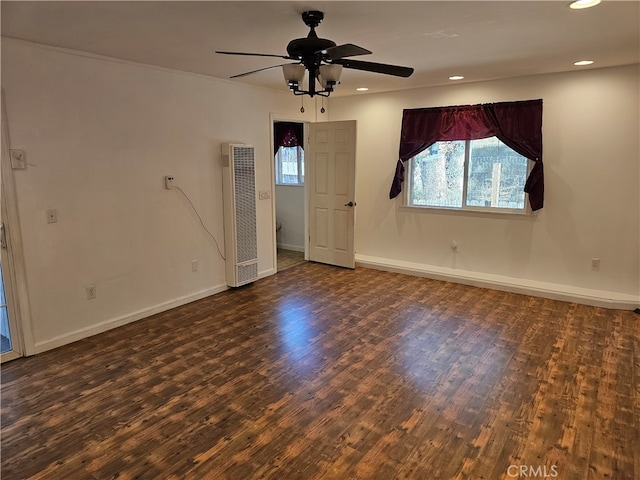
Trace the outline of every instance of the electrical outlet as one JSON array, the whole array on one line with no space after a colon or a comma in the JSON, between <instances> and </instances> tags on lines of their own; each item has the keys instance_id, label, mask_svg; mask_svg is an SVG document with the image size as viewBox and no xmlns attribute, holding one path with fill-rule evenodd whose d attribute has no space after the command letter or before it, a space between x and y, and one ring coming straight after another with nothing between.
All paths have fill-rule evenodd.
<instances>
[{"instance_id":1,"label":"electrical outlet","mask_svg":"<svg viewBox=\"0 0 640 480\"><path fill-rule=\"evenodd\" d=\"M172 189L174 185L174 178L172 175L168 175L164 177L165 179L165 188L168 189Z\"/></svg>"},{"instance_id":2,"label":"electrical outlet","mask_svg":"<svg viewBox=\"0 0 640 480\"><path fill-rule=\"evenodd\" d=\"M458 251L459 243L455 240L453 240L450 245L452 251L456 252Z\"/></svg>"},{"instance_id":3,"label":"electrical outlet","mask_svg":"<svg viewBox=\"0 0 640 480\"><path fill-rule=\"evenodd\" d=\"M271 198L270 193L270 191L259 191L259 199L262 200L270 199Z\"/></svg>"},{"instance_id":4,"label":"electrical outlet","mask_svg":"<svg viewBox=\"0 0 640 480\"><path fill-rule=\"evenodd\" d=\"M57 223L57 213L56 209L47 209L46 212L47 223Z\"/></svg>"},{"instance_id":5,"label":"electrical outlet","mask_svg":"<svg viewBox=\"0 0 640 480\"><path fill-rule=\"evenodd\" d=\"M86 296L88 300L95 299L96 297L96 286L94 285L88 285L90 286L86 286Z\"/></svg>"},{"instance_id":6,"label":"electrical outlet","mask_svg":"<svg viewBox=\"0 0 640 480\"><path fill-rule=\"evenodd\" d=\"M199 268L198 262L197 260L193 260L191 263L192 268L192 272L197 272Z\"/></svg>"},{"instance_id":7,"label":"electrical outlet","mask_svg":"<svg viewBox=\"0 0 640 480\"><path fill-rule=\"evenodd\" d=\"M600 259L598 258L592 258L591 261L591 266L592 270L596 271L599 270L600 266Z\"/></svg>"}]
</instances>

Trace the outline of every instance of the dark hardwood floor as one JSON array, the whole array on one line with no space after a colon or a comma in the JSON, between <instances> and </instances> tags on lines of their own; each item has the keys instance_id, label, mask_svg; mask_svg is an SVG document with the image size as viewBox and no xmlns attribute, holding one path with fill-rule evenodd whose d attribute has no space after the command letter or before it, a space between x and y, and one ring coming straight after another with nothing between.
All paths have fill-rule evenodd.
<instances>
[{"instance_id":1,"label":"dark hardwood floor","mask_svg":"<svg viewBox=\"0 0 640 480\"><path fill-rule=\"evenodd\" d=\"M467 479L554 478L563 480L640 479L640 316L631 312L597 308L359 268L354 271L305 262L277 275L36 356L16 360L2 366L1 479L258 479L296 480L319 479Z\"/></svg>"}]
</instances>

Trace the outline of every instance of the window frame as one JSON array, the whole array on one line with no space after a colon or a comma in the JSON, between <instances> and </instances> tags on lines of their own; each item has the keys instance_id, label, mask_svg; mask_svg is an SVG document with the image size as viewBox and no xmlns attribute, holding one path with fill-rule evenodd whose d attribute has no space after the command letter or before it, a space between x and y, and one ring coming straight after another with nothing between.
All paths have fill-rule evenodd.
<instances>
[{"instance_id":1,"label":"window frame","mask_svg":"<svg viewBox=\"0 0 640 480\"><path fill-rule=\"evenodd\" d=\"M420 154L415 155L405 162L406 180L407 187L403 196L403 207L409 209L432 211L459 212L472 212L506 215L532 215L532 210L529 201L529 194L524 191L524 205L523 209L467 205L468 177L469 170L470 150L469 146L472 140L463 140L465 143L463 173L462 198L462 207L426 205L417 205L412 203L411 199L414 183L413 166L414 168L414 158ZM530 159L520 155L527 160L527 172L525 176L525 181L529 176L534 166L535 162Z\"/></svg>"},{"instance_id":2,"label":"window frame","mask_svg":"<svg viewBox=\"0 0 640 480\"><path fill-rule=\"evenodd\" d=\"M304 186L304 148L300 145L293 147L280 146L274 156L275 170L275 185L280 186ZM297 158L297 183L286 183L282 182L282 162L281 153L283 148L296 148Z\"/></svg>"}]
</instances>

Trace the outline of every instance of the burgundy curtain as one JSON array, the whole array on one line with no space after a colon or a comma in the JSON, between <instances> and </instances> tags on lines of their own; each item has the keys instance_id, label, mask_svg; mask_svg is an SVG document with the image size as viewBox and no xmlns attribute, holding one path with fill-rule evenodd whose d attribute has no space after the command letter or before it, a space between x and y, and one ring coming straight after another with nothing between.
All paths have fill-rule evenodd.
<instances>
[{"instance_id":1,"label":"burgundy curtain","mask_svg":"<svg viewBox=\"0 0 640 480\"><path fill-rule=\"evenodd\" d=\"M298 146L303 147L303 123L287 122L276 122L274 125L274 155L277 153L279 148L283 146L290 147Z\"/></svg>"},{"instance_id":2,"label":"burgundy curtain","mask_svg":"<svg viewBox=\"0 0 640 480\"><path fill-rule=\"evenodd\" d=\"M404 178L404 162L421 152L438 141L473 140L496 136L501 141L518 153L534 161L534 167L526 182L524 190L528 193L531 207L534 211L543 208L544 192L542 155L542 99L534 100L476 105L412 109L404 109L403 114L399 157L389 196L394 199L401 191Z\"/></svg>"}]
</instances>

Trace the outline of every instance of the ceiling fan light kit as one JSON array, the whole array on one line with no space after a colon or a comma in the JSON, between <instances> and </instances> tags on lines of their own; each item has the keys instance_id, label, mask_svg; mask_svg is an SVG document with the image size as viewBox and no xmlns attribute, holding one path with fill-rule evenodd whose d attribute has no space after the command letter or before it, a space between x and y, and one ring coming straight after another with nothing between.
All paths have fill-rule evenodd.
<instances>
[{"instance_id":1,"label":"ceiling fan light kit","mask_svg":"<svg viewBox=\"0 0 640 480\"><path fill-rule=\"evenodd\" d=\"M342 69L342 65L319 65L317 78L322 87L322 90L314 90L313 95L328 96L333 91L334 86L338 84ZM295 95L309 95L313 96L310 91L303 90L299 87L302 85L306 71L305 65L300 64L287 64L282 66L285 82Z\"/></svg>"},{"instance_id":2,"label":"ceiling fan light kit","mask_svg":"<svg viewBox=\"0 0 640 480\"><path fill-rule=\"evenodd\" d=\"M361 55L371 54L372 52L356 45L352 44L337 45L331 40L320 38L316 34L315 29L325 17L322 11L307 11L302 14L302 20L310 29L307 37L291 40L287 46L287 55L279 55L255 53L216 51L218 54L273 57L296 61L297 63L276 65L251 71L230 77L235 78L274 68L281 67L286 83L295 95L321 96L327 97L334 91L334 87L339 83L343 68L353 69L403 77L409 77L413 72L413 68L379 63L359 61L345 58ZM302 86L305 74L309 71L308 89L304 90ZM317 81L322 88L318 88Z\"/></svg>"},{"instance_id":3,"label":"ceiling fan light kit","mask_svg":"<svg viewBox=\"0 0 640 480\"><path fill-rule=\"evenodd\" d=\"M339 80L342 72L343 66L339 65L328 64L326 65L321 65L319 68L319 77L322 87L326 90L330 92L332 91L334 86L339 83Z\"/></svg>"},{"instance_id":4,"label":"ceiling fan light kit","mask_svg":"<svg viewBox=\"0 0 640 480\"><path fill-rule=\"evenodd\" d=\"M285 80L287 84L291 89L295 91L302 82L304 78L306 70L303 65L299 64L287 64L282 66L282 68Z\"/></svg>"}]
</instances>

